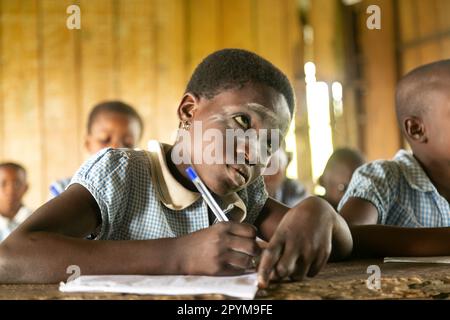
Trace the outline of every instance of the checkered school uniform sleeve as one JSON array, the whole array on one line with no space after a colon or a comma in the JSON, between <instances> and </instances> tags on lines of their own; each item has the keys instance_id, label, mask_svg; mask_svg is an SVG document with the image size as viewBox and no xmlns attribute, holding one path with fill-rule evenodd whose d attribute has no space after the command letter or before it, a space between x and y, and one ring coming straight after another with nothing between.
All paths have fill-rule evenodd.
<instances>
[{"instance_id":1,"label":"checkered school uniform sleeve","mask_svg":"<svg viewBox=\"0 0 450 320\"><path fill-rule=\"evenodd\" d=\"M400 176L400 172L398 167L390 161L381 160L363 165L354 172L348 188L338 206L338 210L339 212L348 200L353 197L363 199L372 203L376 208L378 212L378 224L386 224L387 215L396 198Z\"/></svg>"},{"instance_id":2,"label":"checkered school uniform sleeve","mask_svg":"<svg viewBox=\"0 0 450 320\"><path fill-rule=\"evenodd\" d=\"M114 228L120 226L128 205L129 190L128 186L133 174L133 167L129 153L125 150L120 150L108 148L101 151L89 159L78 171L72 179L71 184L78 183L87 189L95 199L100 209L102 221L100 234L96 238L103 239L108 238Z\"/></svg>"},{"instance_id":3,"label":"checkered school uniform sleeve","mask_svg":"<svg viewBox=\"0 0 450 320\"><path fill-rule=\"evenodd\" d=\"M238 192L238 194L244 202L246 206L247 210L247 215L243 222L254 224L268 198L268 194L265 188L263 176L259 176L254 182L249 185L244 189Z\"/></svg>"}]
</instances>

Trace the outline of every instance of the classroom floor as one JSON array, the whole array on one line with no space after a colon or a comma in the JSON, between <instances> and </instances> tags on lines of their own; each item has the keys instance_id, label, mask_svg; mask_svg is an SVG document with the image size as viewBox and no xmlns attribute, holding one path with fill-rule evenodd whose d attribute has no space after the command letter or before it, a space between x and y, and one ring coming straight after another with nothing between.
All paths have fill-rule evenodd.
<instances>
[{"instance_id":1,"label":"classroom floor","mask_svg":"<svg viewBox=\"0 0 450 320\"><path fill-rule=\"evenodd\" d=\"M300 282L273 284L266 290L258 292L257 299L386 299L450 299L450 265L399 263L393 263L383 264L381 260L358 260L330 264L315 278ZM0 299L144 299L223 299L223 296L215 295L191 296L162 296L115 294L104 293L98 294L63 293L58 291L58 285L39 285L26 284L22 285L0 285ZM366 281L371 274L366 272L369 265L378 265L381 270L381 291L367 289Z\"/></svg>"}]
</instances>

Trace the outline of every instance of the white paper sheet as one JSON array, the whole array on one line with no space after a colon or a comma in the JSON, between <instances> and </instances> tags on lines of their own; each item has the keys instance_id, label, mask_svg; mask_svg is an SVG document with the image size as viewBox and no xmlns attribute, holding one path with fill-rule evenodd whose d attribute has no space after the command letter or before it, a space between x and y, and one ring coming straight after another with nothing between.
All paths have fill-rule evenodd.
<instances>
[{"instance_id":1,"label":"white paper sheet","mask_svg":"<svg viewBox=\"0 0 450 320\"><path fill-rule=\"evenodd\" d=\"M385 257L384 259L384 263L396 262L413 263L427 263L446 264L450 264L450 256L435 256L431 257Z\"/></svg>"},{"instance_id":2,"label":"white paper sheet","mask_svg":"<svg viewBox=\"0 0 450 320\"><path fill-rule=\"evenodd\" d=\"M211 294L220 294L243 299L253 299L257 291L257 273L253 273L240 276L224 277L196 276L181 276L177 275L171 276L120 275L81 276L72 281L66 283L60 282L59 290L63 292L103 292L118 293L141 294L168 295L188 295Z\"/></svg>"}]
</instances>

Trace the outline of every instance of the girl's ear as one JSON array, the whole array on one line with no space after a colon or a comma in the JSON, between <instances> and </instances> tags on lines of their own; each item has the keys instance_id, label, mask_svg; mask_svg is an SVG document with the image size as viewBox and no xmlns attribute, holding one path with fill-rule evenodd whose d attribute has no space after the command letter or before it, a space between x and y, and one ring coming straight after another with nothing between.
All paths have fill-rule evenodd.
<instances>
[{"instance_id":1,"label":"girl's ear","mask_svg":"<svg viewBox=\"0 0 450 320\"><path fill-rule=\"evenodd\" d=\"M193 94L191 93L186 93L183 97L181 101L177 111L179 119L182 122L191 122L195 113L199 100L200 99Z\"/></svg>"},{"instance_id":2,"label":"girl's ear","mask_svg":"<svg viewBox=\"0 0 450 320\"><path fill-rule=\"evenodd\" d=\"M404 121L404 129L407 137L413 141L419 143L426 143L427 141L426 131L425 126L422 120L418 118L414 117L409 117L411 118L406 118Z\"/></svg>"},{"instance_id":3,"label":"girl's ear","mask_svg":"<svg viewBox=\"0 0 450 320\"><path fill-rule=\"evenodd\" d=\"M92 152L93 154L92 149L92 142L91 137L88 133L85 137L84 143L85 149L86 150L91 154Z\"/></svg>"}]
</instances>

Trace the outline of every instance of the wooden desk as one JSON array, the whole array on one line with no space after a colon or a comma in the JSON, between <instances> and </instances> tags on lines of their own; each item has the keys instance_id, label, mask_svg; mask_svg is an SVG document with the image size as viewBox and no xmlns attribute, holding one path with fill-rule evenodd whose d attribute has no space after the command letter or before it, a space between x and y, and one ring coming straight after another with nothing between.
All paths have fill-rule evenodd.
<instances>
[{"instance_id":1,"label":"wooden desk","mask_svg":"<svg viewBox=\"0 0 450 320\"><path fill-rule=\"evenodd\" d=\"M359 260L353 261L329 264L316 278L307 280L303 282L297 282L274 284L268 289L258 293L257 299L406 299L410 298L425 299L450 299L450 265L392 263L384 264L379 260ZM58 292L58 285L37 285L26 284L22 285L0 285L0 299L206 299L220 299L224 298L218 295L200 296L161 296L113 294L85 294L73 293L69 294ZM366 273L368 265L378 265L381 270L381 291L369 290L366 285L366 281L370 274Z\"/></svg>"}]
</instances>

